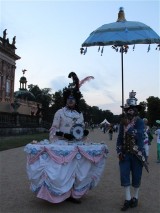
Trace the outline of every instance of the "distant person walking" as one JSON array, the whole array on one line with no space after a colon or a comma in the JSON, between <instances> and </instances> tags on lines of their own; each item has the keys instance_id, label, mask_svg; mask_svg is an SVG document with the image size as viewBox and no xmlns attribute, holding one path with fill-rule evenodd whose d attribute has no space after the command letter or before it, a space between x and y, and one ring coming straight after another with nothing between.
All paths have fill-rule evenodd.
<instances>
[{"instance_id":1,"label":"distant person walking","mask_svg":"<svg viewBox=\"0 0 160 213\"><path fill-rule=\"evenodd\" d=\"M151 135L149 126L147 125L148 123L148 119L146 118L143 119L144 123L144 147L146 155L146 161L148 164L149 152L150 147L149 147L151 143Z\"/></svg>"},{"instance_id":2,"label":"distant person walking","mask_svg":"<svg viewBox=\"0 0 160 213\"><path fill-rule=\"evenodd\" d=\"M109 130L108 128L109 140L112 140L113 136L114 129L112 124L111 126L110 124Z\"/></svg>"},{"instance_id":3,"label":"distant person walking","mask_svg":"<svg viewBox=\"0 0 160 213\"><path fill-rule=\"evenodd\" d=\"M106 133L107 129L108 126L106 122L105 121L103 128L104 135Z\"/></svg>"},{"instance_id":4,"label":"distant person walking","mask_svg":"<svg viewBox=\"0 0 160 213\"><path fill-rule=\"evenodd\" d=\"M157 163L160 163L160 120L157 120L156 122L158 125L158 127L156 131L155 130L155 134L157 135Z\"/></svg>"}]
</instances>

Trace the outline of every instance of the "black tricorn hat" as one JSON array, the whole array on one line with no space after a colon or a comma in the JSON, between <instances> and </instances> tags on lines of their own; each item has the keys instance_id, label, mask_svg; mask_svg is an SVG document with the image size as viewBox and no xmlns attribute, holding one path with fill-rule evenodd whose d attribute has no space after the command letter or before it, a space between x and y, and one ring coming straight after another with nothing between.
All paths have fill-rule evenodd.
<instances>
[{"instance_id":1,"label":"black tricorn hat","mask_svg":"<svg viewBox=\"0 0 160 213\"><path fill-rule=\"evenodd\" d=\"M137 100L138 100L135 96L136 94L137 93L132 90L129 94L129 98L126 100L126 104L123 106L120 107L123 108L124 111L128 111L130 109L138 109L136 110L140 111L145 107L141 105L137 105Z\"/></svg>"},{"instance_id":2,"label":"black tricorn hat","mask_svg":"<svg viewBox=\"0 0 160 213\"><path fill-rule=\"evenodd\" d=\"M73 82L72 84L71 82L68 86L68 89L66 86L63 90L63 95L65 105L66 103L68 98L71 97L75 98L76 102L76 105L80 104L79 103L80 98L81 100L82 95L80 91L79 90L79 79L76 74L75 72L70 72L68 76L68 78L72 78Z\"/></svg>"},{"instance_id":3,"label":"black tricorn hat","mask_svg":"<svg viewBox=\"0 0 160 213\"><path fill-rule=\"evenodd\" d=\"M69 98L73 97L76 101L77 106L79 103L80 98L81 100L82 95L80 91L73 89L65 87L63 90L63 96L65 105L66 103L68 98L71 97Z\"/></svg>"},{"instance_id":4,"label":"black tricorn hat","mask_svg":"<svg viewBox=\"0 0 160 213\"><path fill-rule=\"evenodd\" d=\"M130 109L138 109L136 110L141 111L144 107L141 105L130 105L126 104L123 106L120 107L123 108L124 111L128 111Z\"/></svg>"}]
</instances>

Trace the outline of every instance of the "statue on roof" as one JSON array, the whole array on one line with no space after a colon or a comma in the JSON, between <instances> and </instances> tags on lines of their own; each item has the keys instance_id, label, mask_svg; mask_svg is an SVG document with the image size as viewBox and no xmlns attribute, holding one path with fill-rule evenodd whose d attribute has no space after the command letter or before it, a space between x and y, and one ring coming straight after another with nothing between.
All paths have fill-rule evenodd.
<instances>
[{"instance_id":1,"label":"statue on roof","mask_svg":"<svg viewBox=\"0 0 160 213\"><path fill-rule=\"evenodd\" d=\"M3 39L7 39L6 38L7 32L6 34L7 29L6 28L3 32Z\"/></svg>"},{"instance_id":2,"label":"statue on roof","mask_svg":"<svg viewBox=\"0 0 160 213\"><path fill-rule=\"evenodd\" d=\"M16 36L14 36L12 41L12 45L15 45L16 41Z\"/></svg>"},{"instance_id":3,"label":"statue on roof","mask_svg":"<svg viewBox=\"0 0 160 213\"><path fill-rule=\"evenodd\" d=\"M22 70L23 76L27 70L25 69Z\"/></svg>"}]
</instances>

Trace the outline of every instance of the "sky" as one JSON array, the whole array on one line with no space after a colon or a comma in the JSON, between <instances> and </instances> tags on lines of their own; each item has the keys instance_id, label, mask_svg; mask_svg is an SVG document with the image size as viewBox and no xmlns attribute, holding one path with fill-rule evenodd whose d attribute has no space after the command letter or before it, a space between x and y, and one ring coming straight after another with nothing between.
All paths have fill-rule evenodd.
<instances>
[{"instance_id":1,"label":"sky","mask_svg":"<svg viewBox=\"0 0 160 213\"><path fill-rule=\"evenodd\" d=\"M122 82L121 59L121 54L113 50L110 46L106 46L102 55L97 51L99 47L89 47L86 55L80 55L80 49L82 44L92 32L102 25L117 21L119 8L123 6L125 13L125 17L127 21L136 21L141 22L149 26L160 36L160 1L156 1L152 0L148 1L119 1L121 0L103 1L99 0L95 1L75 1L60 1L50 0L46 1L32 0L24 1L26 0L4 0L0 0L0 36L3 36L3 31L7 28L7 36L11 44L13 36L16 36L16 54L22 58L16 61L15 84L15 91L19 90L20 85L19 80L23 75L22 70L26 69L25 77L27 78L27 84L39 85L40 89L47 88L52 88L51 93L61 90L73 81L67 76L72 71L76 73L80 80L87 76L91 76L95 77L81 86L80 90L87 104L91 106L97 106L103 110L109 110L115 114L120 114L122 111L121 107L122 103ZM144 101L151 96L160 97L160 52L156 50L156 44L152 44L149 53L147 44L135 45L135 51L131 45L127 54L124 54L124 103L132 90L136 91L136 96L138 103Z\"/></svg>"}]
</instances>

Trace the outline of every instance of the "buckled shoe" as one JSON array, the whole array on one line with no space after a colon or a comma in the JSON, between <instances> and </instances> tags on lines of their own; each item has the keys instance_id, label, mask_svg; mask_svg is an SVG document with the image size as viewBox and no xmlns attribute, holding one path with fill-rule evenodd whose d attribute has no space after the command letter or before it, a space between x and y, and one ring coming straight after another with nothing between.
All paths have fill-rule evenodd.
<instances>
[{"instance_id":1,"label":"buckled shoe","mask_svg":"<svg viewBox=\"0 0 160 213\"><path fill-rule=\"evenodd\" d=\"M121 211L126 211L129 207L130 209L130 206L131 200L125 200L125 201L122 208L121 207Z\"/></svg>"},{"instance_id":2,"label":"buckled shoe","mask_svg":"<svg viewBox=\"0 0 160 213\"><path fill-rule=\"evenodd\" d=\"M131 208L137 207L138 205L138 198L137 200L134 196L131 200L130 205Z\"/></svg>"}]
</instances>

